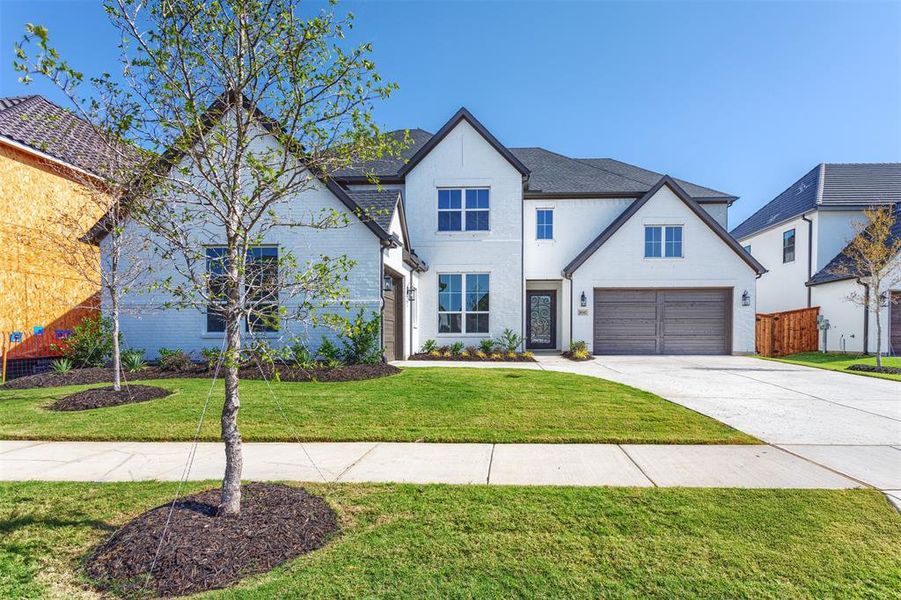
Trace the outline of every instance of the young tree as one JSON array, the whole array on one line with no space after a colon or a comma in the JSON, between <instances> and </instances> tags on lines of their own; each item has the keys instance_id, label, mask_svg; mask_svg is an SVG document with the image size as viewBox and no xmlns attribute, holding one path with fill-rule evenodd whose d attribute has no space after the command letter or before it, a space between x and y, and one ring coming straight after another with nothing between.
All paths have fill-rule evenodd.
<instances>
[{"instance_id":1,"label":"young tree","mask_svg":"<svg viewBox=\"0 0 901 600\"><path fill-rule=\"evenodd\" d=\"M876 329L876 359L877 367L882 367L882 309L892 302L891 289L901 283L901 234L896 230L899 209L891 205L867 209L864 214L866 220L854 223L854 235L844 250L838 264L832 268L832 273L841 276L853 276L864 286L865 292L861 293L855 290L846 297L849 301L864 307L867 312L874 314Z\"/></svg>"},{"instance_id":2,"label":"young tree","mask_svg":"<svg viewBox=\"0 0 901 600\"><path fill-rule=\"evenodd\" d=\"M103 99L101 113L118 115L116 133L159 155L127 185L128 194L119 207L142 225L161 259L156 278L174 306L199 308L223 324L225 340L225 397L220 424L227 458L218 513L231 516L240 512L242 456L237 417L240 405L238 369L242 344L241 327L246 319L250 329L271 327L278 321L309 318L316 306L333 303L344 295L343 283L352 264L344 255L302 261L281 247L277 257L258 250L286 230L301 228L312 230L347 226L348 211L303 208L303 193L325 187L347 202L349 197L329 179L333 172L395 151L399 143L384 136L370 118L374 100L386 98L396 86L381 81L369 56L370 44L351 46L344 38L352 17L338 18L330 10L307 15L298 0L107 0L104 8L121 35L122 78L104 75L90 81ZM82 78L48 43L46 31L31 25L24 43L17 48L19 68L27 74L39 73L59 83L89 118L96 113L96 99L87 101L75 92ZM38 48L33 58L27 54L29 44Z\"/></svg>"},{"instance_id":3,"label":"young tree","mask_svg":"<svg viewBox=\"0 0 901 600\"><path fill-rule=\"evenodd\" d=\"M90 170L47 164L49 168L76 184L78 193L74 201L59 204L55 213L49 216L43 229L19 240L24 244L32 246L35 252L50 252L60 263L68 277L90 286L98 286L109 305L109 317L112 327L112 341L113 387L116 392L121 390L120 316L123 310L122 299L148 272L149 265L146 259L148 242L126 228L127 216L116 207L123 190L121 183L131 178L142 161L143 151L123 142L103 120L112 116L97 114L86 130L83 122L52 115L37 117L45 121L35 125L55 129L62 138L86 137L79 142L92 148ZM100 252L96 244L102 236L105 252Z\"/></svg>"}]
</instances>

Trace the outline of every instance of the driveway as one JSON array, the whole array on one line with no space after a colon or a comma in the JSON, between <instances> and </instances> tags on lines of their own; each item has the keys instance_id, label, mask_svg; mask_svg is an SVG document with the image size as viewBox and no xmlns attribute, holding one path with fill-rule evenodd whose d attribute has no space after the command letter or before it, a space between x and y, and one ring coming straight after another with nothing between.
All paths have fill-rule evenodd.
<instances>
[{"instance_id":1,"label":"driveway","mask_svg":"<svg viewBox=\"0 0 901 600\"><path fill-rule=\"evenodd\" d=\"M539 361L543 368L597 376L653 392L667 399L719 420L787 451L883 490L901 490L901 383L747 357L727 356L604 356L585 363L574 363L556 356L540 356Z\"/></svg>"}]
</instances>

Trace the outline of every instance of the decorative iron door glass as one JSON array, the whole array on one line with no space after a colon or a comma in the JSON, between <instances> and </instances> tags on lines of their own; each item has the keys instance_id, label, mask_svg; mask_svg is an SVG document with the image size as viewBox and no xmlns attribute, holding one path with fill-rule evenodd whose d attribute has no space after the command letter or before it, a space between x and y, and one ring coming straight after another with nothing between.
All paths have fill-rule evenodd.
<instances>
[{"instance_id":1,"label":"decorative iron door glass","mask_svg":"<svg viewBox=\"0 0 901 600\"><path fill-rule=\"evenodd\" d=\"M527 291L527 298L528 311L527 316L527 347L531 349L552 349L556 347L556 291Z\"/></svg>"}]
</instances>

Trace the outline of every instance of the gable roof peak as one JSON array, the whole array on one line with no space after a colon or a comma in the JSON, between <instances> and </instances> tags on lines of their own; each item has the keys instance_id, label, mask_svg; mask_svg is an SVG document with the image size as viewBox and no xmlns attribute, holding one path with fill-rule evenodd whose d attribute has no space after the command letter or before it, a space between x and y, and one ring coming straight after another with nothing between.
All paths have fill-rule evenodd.
<instances>
[{"instance_id":1,"label":"gable roof peak","mask_svg":"<svg viewBox=\"0 0 901 600\"><path fill-rule=\"evenodd\" d=\"M526 179L531 171L479 121L465 106L462 106L401 168L398 173L399 177L404 177L448 135L461 121L465 120L500 154Z\"/></svg>"}]
</instances>

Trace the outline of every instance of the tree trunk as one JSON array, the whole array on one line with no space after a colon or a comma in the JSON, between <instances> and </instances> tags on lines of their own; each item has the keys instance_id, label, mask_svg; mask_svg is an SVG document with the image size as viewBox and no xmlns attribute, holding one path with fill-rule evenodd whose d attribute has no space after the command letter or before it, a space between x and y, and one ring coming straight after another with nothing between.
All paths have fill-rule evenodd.
<instances>
[{"instance_id":1,"label":"tree trunk","mask_svg":"<svg viewBox=\"0 0 901 600\"><path fill-rule=\"evenodd\" d=\"M119 338L119 302L118 295L114 289L111 294L112 341L112 356L113 378L113 388L116 392L121 390L121 358Z\"/></svg>"},{"instance_id":2,"label":"tree trunk","mask_svg":"<svg viewBox=\"0 0 901 600\"><path fill-rule=\"evenodd\" d=\"M237 424L237 417L240 406L238 369L241 344L240 335L240 318L230 311L226 323L227 338L226 351L225 397L221 420L221 435L225 445L226 467L221 492L219 514L223 516L240 514L241 496L241 477L243 464L241 436Z\"/></svg>"}]
</instances>

